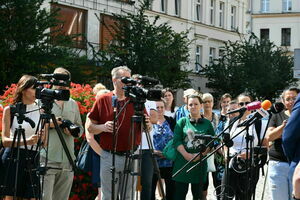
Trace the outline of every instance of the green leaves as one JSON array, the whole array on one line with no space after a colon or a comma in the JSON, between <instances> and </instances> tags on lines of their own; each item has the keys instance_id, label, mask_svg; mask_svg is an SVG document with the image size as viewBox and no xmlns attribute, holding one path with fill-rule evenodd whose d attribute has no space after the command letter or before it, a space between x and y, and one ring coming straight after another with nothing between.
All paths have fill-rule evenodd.
<instances>
[{"instance_id":1,"label":"green leaves","mask_svg":"<svg viewBox=\"0 0 300 200\"><path fill-rule=\"evenodd\" d=\"M267 40L260 40L253 34L247 39L242 39L241 41L233 42L229 41L225 43L223 48L224 52L224 56L218 59L216 59L212 65L205 68L203 72L209 81L207 87L214 89L216 96L227 92L234 96L246 91L255 97L262 99L269 99L271 100L275 98L281 93L283 89L294 83L292 67L293 67L293 62L292 57L289 56L287 51L278 47L273 43Z\"/></svg>"},{"instance_id":2,"label":"green leaves","mask_svg":"<svg viewBox=\"0 0 300 200\"><path fill-rule=\"evenodd\" d=\"M187 37L187 32L177 33L172 30L171 26L166 23L159 24L158 22L159 16L151 17L145 15L145 12L148 7L148 1L144 1L138 11L136 15L128 13L125 15L115 15L115 18L119 20L120 23L116 23L113 28L117 32L114 36L114 42L110 43L107 49L102 50L98 52L98 57L102 63L102 67L107 70L107 73L113 68L119 65L126 65L132 69L133 73L137 73L154 77L160 80L162 84L166 87L176 88L189 86L189 82L187 81L188 72L180 70L182 65L188 62L189 54L188 46L190 42Z\"/></svg>"}]
</instances>

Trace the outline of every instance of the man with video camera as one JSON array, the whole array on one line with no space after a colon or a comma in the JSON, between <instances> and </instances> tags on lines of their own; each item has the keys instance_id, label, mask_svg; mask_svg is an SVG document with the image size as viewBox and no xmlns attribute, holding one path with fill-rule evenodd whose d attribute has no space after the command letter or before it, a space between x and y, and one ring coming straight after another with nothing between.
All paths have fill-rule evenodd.
<instances>
[{"instance_id":1,"label":"man with video camera","mask_svg":"<svg viewBox=\"0 0 300 200\"><path fill-rule=\"evenodd\" d=\"M51 120L50 127L48 137L48 149L46 148L48 154L47 156L45 151L41 153L42 163L47 160L47 168L46 174L44 177L43 200L65 200L69 198L69 196L73 182L74 172L71 164L67 157L61 141L52 121ZM72 99L70 97L68 101L54 100L53 106L51 112L56 116L57 122L62 133L62 135L67 147L67 149L71 155L73 161L75 160L74 149L74 138L79 136L83 133L83 129L82 122L78 106L76 102ZM63 68L56 68L53 74L64 74L69 76L68 84L70 83L71 75L69 71ZM54 90L69 90L69 86L66 84L54 84L53 87Z\"/></svg>"},{"instance_id":2,"label":"man with video camera","mask_svg":"<svg viewBox=\"0 0 300 200\"><path fill-rule=\"evenodd\" d=\"M120 192L121 184L125 174L124 169L129 151L137 148L141 140L141 130L140 126L137 122L134 127L135 132L132 135L130 130L131 118L135 113L134 103L129 99L131 98L125 96L124 88L125 84L121 81L122 77L126 77L130 78L131 74L131 70L125 66L120 66L115 68L111 72L114 90L112 92L101 95L94 104L89 116L91 123L87 124L88 131L91 133L100 135L100 145L103 150L100 153L101 157L100 168L101 185L103 193L102 200L111 200L114 195L115 200L118 195L122 195ZM128 200L131 199L132 190L133 188L132 177L128 177L128 181L123 186L125 190L125 195L124 199ZM116 122L115 133L113 133L114 107L117 113L121 112ZM114 186L112 188L112 173L113 169L115 173ZM129 100L131 102L121 111L121 109ZM112 160L115 155L115 159L114 166ZM146 119L149 125L149 119L147 116ZM115 136L115 148L114 145L114 134ZM142 114L146 112L144 108L144 112L142 109ZM115 192L112 191L114 187Z\"/></svg>"}]
</instances>

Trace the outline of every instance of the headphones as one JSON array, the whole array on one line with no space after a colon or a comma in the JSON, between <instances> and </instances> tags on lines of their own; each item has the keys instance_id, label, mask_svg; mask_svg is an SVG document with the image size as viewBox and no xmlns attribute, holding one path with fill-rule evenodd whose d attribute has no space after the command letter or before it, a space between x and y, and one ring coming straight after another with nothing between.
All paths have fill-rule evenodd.
<instances>
[{"instance_id":1,"label":"headphones","mask_svg":"<svg viewBox=\"0 0 300 200\"><path fill-rule=\"evenodd\" d=\"M189 116L190 123L193 124L201 124L203 121L203 117L201 114L201 117L197 119L191 118L191 116Z\"/></svg>"}]
</instances>

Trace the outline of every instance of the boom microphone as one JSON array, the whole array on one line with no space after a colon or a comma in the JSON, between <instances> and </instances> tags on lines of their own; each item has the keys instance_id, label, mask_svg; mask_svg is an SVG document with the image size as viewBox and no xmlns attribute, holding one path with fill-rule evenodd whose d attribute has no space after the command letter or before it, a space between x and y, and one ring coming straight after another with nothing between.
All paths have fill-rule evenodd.
<instances>
[{"instance_id":1,"label":"boom microphone","mask_svg":"<svg viewBox=\"0 0 300 200\"><path fill-rule=\"evenodd\" d=\"M40 74L40 77L47 78L53 78L57 80L62 80L66 81L70 79L69 75L67 74L57 73L53 73L55 74Z\"/></svg>"},{"instance_id":2,"label":"boom microphone","mask_svg":"<svg viewBox=\"0 0 300 200\"><path fill-rule=\"evenodd\" d=\"M250 111L259 109L260 107L261 109L261 103L260 101L256 101L248 104L244 107L237 109L231 111L226 113L227 115L230 114L237 113L235 112L244 113L246 111Z\"/></svg>"}]
</instances>

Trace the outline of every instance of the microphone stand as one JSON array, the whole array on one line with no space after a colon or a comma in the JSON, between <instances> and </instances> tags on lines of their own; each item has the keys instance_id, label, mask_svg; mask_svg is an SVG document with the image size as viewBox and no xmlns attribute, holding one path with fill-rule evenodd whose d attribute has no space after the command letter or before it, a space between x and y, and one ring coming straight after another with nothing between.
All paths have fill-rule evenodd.
<instances>
[{"instance_id":1,"label":"microphone stand","mask_svg":"<svg viewBox=\"0 0 300 200\"><path fill-rule=\"evenodd\" d=\"M113 136L112 143L113 147L112 154L112 164L111 168L112 178L111 182L112 200L116 199L115 198L115 164L116 146L117 133L116 132L116 123L120 115L126 107L130 102L131 101L126 101L123 107L122 106L120 110L117 114L116 102L113 102ZM117 100L118 99L114 100L117 101Z\"/></svg>"},{"instance_id":2,"label":"microphone stand","mask_svg":"<svg viewBox=\"0 0 300 200\"><path fill-rule=\"evenodd\" d=\"M186 173L188 173L203 162L220 149L224 147L226 145L224 141L224 143L218 147L213 151L209 154L204 157L198 162L193 166L186 171ZM243 132L256 121L260 119L259 117L255 117L254 119L248 120L247 120L245 124L247 126L239 132L230 139L230 142L232 142L234 138L235 138L241 134ZM226 129L221 132L218 136L222 135L228 128L228 127L232 126L235 122L241 118L239 115L235 120L232 121ZM184 165L181 169L176 172L173 176L174 177L176 176L183 171L184 167L185 169L187 165ZM196 159L199 155L198 154L194 156L192 160L189 161L189 163ZM209 145L212 141L205 146L208 147Z\"/></svg>"}]
</instances>

